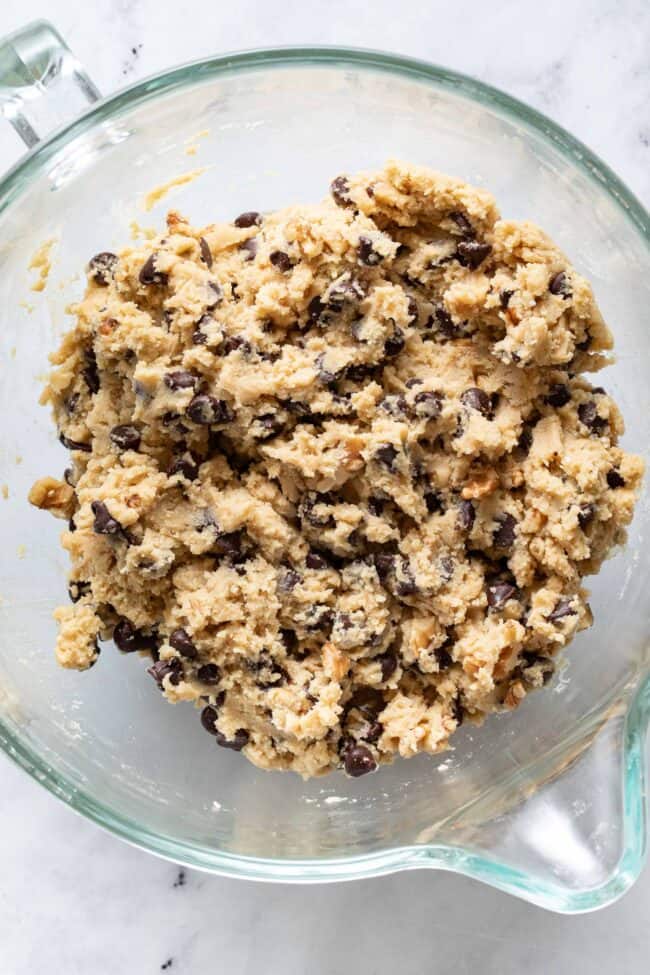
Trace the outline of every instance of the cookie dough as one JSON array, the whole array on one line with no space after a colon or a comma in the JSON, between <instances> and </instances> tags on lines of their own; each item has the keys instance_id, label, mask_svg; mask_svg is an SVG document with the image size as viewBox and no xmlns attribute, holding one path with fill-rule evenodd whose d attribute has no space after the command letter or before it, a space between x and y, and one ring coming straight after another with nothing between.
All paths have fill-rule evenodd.
<instances>
[{"instance_id":1,"label":"cookie dough","mask_svg":"<svg viewBox=\"0 0 650 975\"><path fill-rule=\"evenodd\" d=\"M478 722L495 710L517 708L528 692L550 680L558 651L592 620L582 582L626 536L643 463L617 446L624 424L613 400L583 375L606 364L612 341L588 285L544 232L531 223L501 220L491 194L423 168L394 162L377 172L335 178L326 201L195 228L173 211L162 236L89 261L87 294L76 308L76 323L52 358L56 367L44 394L71 460L62 481L46 477L32 489L31 501L70 521L61 541L71 558L70 605L59 610L58 660L64 667L88 668L99 656L98 638L150 658L148 673L169 701L194 701L206 732L263 768L295 770L307 778L340 768L357 777L398 756L440 751L465 718Z\"/></svg>"}]
</instances>

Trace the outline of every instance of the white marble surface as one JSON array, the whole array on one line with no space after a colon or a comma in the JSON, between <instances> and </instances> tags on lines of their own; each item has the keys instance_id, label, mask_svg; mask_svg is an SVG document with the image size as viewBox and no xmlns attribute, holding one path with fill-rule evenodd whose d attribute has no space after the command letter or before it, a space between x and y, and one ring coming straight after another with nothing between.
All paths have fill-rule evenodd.
<instances>
[{"instance_id":1,"label":"white marble surface","mask_svg":"<svg viewBox=\"0 0 650 975\"><path fill-rule=\"evenodd\" d=\"M115 975L152 975L162 970L177 975L219 971L327 975L351 968L364 974L480 971L564 975L575 971L635 975L646 970L649 952L650 870L623 900L603 914L570 918L550 915L461 878L425 872L342 886L299 888L253 885L185 872L125 845L76 816L2 758L0 762L0 972L4 975ZM397 4L356 0L303 0L295 5L244 0L232 5L202 0L96 0L4 0L0 5L0 35L40 16L53 20L105 93L170 65L221 51L290 43L335 43L396 50L471 73L537 106L582 139L611 165L646 204L650 204L650 6L646 0L520 0L402 0ZM0 170L5 168L22 152L17 138L4 124L0 129Z\"/></svg>"}]
</instances>

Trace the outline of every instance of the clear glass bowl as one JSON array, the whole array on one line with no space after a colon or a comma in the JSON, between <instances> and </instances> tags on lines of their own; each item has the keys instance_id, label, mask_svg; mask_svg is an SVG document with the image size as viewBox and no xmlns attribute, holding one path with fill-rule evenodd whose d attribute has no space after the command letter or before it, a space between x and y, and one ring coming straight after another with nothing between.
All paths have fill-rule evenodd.
<instances>
[{"instance_id":1,"label":"clear glass bowl","mask_svg":"<svg viewBox=\"0 0 650 975\"><path fill-rule=\"evenodd\" d=\"M489 719L483 728L463 727L446 754L400 762L355 782L339 774L305 784L296 776L266 773L220 748L202 730L191 707L168 705L145 674L143 660L120 656L107 645L96 668L85 674L61 671L54 662L52 609L66 598L66 559L58 544L59 524L30 508L25 498L33 479L66 465L46 410L36 405L49 353L68 324L64 306L83 291L80 270L90 255L128 241L130 220L160 224L167 205L176 206L196 222L230 218L238 212L319 199L332 176L402 156L492 189L505 216L534 219L550 232L591 281L617 340L617 361L601 379L624 409L628 448L648 455L650 403L649 361L650 253L647 213L610 170L568 134L531 109L471 79L420 62L369 52L325 48L261 51L211 59L169 71L99 103L37 145L37 132L96 92L58 37L42 23L0 45L0 97L5 113L33 148L0 183L0 482L9 485L9 499L0 499L0 739L7 754L68 805L133 843L187 865L242 878L306 882L358 878L421 866L459 871L557 911L576 912L604 905L624 892L641 870L646 841L644 740L650 706L648 671L649 493L640 500L627 547L591 583L595 624L569 648L566 665L549 689L531 696L517 714ZM144 216L140 200L153 186L199 166L206 171ZM56 238L48 289L31 293L28 259L47 238ZM201 146L194 157L183 152L193 142Z\"/></svg>"}]
</instances>

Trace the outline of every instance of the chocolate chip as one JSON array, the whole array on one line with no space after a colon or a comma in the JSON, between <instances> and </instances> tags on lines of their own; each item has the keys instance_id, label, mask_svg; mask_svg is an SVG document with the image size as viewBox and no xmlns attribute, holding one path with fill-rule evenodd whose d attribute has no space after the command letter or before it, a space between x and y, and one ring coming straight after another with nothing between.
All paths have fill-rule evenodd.
<instances>
[{"instance_id":1,"label":"chocolate chip","mask_svg":"<svg viewBox=\"0 0 650 975\"><path fill-rule=\"evenodd\" d=\"M414 410L417 416L422 418L431 419L437 418L440 414L442 407L442 397L440 393L433 391L423 391L416 394L414 400Z\"/></svg>"},{"instance_id":2,"label":"chocolate chip","mask_svg":"<svg viewBox=\"0 0 650 975\"><path fill-rule=\"evenodd\" d=\"M440 575L443 582L449 582L453 576L454 572L454 562L452 558L448 556L444 556L440 559L439 568Z\"/></svg>"},{"instance_id":3,"label":"chocolate chip","mask_svg":"<svg viewBox=\"0 0 650 975\"><path fill-rule=\"evenodd\" d=\"M607 472L606 478L609 488L614 489L625 487L626 482L620 472L612 468Z\"/></svg>"},{"instance_id":4,"label":"chocolate chip","mask_svg":"<svg viewBox=\"0 0 650 975\"><path fill-rule=\"evenodd\" d=\"M194 458L183 455L172 460L166 471L167 475L170 477L181 475L190 481L194 481L198 475L198 465Z\"/></svg>"},{"instance_id":5,"label":"chocolate chip","mask_svg":"<svg viewBox=\"0 0 650 975\"><path fill-rule=\"evenodd\" d=\"M449 213L449 218L454 221L465 237L473 237L475 234L474 228L464 213L457 211L453 211Z\"/></svg>"},{"instance_id":6,"label":"chocolate chip","mask_svg":"<svg viewBox=\"0 0 650 975\"><path fill-rule=\"evenodd\" d=\"M317 504L322 505L332 504L332 499L330 495L311 493L301 500L298 512L300 519L315 527L328 528L333 528L335 525L334 516L330 513L324 515L316 513L314 509Z\"/></svg>"},{"instance_id":7,"label":"chocolate chip","mask_svg":"<svg viewBox=\"0 0 650 975\"><path fill-rule=\"evenodd\" d=\"M311 299L307 307L309 321L320 326L326 322L327 305L322 301L321 297L317 295Z\"/></svg>"},{"instance_id":8,"label":"chocolate chip","mask_svg":"<svg viewBox=\"0 0 650 975\"><path fill-rule=\"evenodd\" d=\"M262 223L262 217L260 213L255 211L248 211L239 215L234 221L234 225L239 228L249 228L253 226L260 226Z\"/></svg>"},{"instance_id":9,"label":"chocolate chip","mask_svg":"<svg viewBox=\"0 0 650 975\"><path fill-rule=\"evenodd\" d=\"M119 621L114 628L112 637L115 644L119 650L126 653L138 651L142 649L141 636L140 632L133 626L129 620L124 618Z\"/></svg>"},{"instance_id":10,"label":"chocolate chip","mask_svg":"<svg viewBox=\"0 0 650 975\"><path fill-rule=\"evenodd\" d=\"M195 521L196 529L200 534L207 529L214 531L218 534L220 530L213 509L205 507L199 510Z\"/></svg>"},{"instance_id":11,"label":"chocolate chip","mask_svg":"<svg viewBox=\"0 0 650 975\"><path fill-rule=\"evenodd\" d=\"M557 296L560 295L565 299L570 297L572 293L568 280L564 271L560 271L551 278L548 286L550 293Z\"/></svg>"},{"instance_id":12,"label":"chocolate chip","mask_svg":"<svg viewBox=\"0 0 650 975\"><path fill-rule=\"evenodd\" d=\"M554 383L549 386L548 392L545 398L545 402L550 405L557 408L565 406L571 399L571 393L568 387L562 383Z\"/></svg>"},{"instance_id":13,"label":"chocolate chip","mask_svg":"<svg viewBox=\"0 0 650 975\"><path fill-rule=\"evenodd\" d=\"M223 424L231 423L234 418L232 411L226 402L208 394L196 394L190 402L186 410L186 415L194 422L200 425Z\"/></svg>"},{"instance_id":14,"label":"chocolate chip","mask_svg":"<svg viewBox=\"0 0 650 975\"><path fill-rule=\"evenodd\" d=\"M377 764L370 750L365 746L358 744L354 744L346 749L343 757L345 770L348 775L355 778L359 777L376 770Z\"/></svg>"},{"instance_id":15,"label":"chocolate chip","mask_svg":"<svg viewBox=\"0 0 650 975\"><path fill-rule=\"evenodd\" d=\"M581 422L594 434L600 435L607 424L606 420L599 416L596 403L593 400L582 403L578 406L578 415Z\"/></svg>"},{"instance_id":16,"label":"chocolate chip","mask_svg":"<svg viewBox=\"0 0 650 975\"><path fill-rule=\"evenodd\" d=\"M118 256L110 252L100 252L91 259L88 266L88 271L96 284L103 287L108 286L114 275L115 268L118 262Z\"/></svg>"},{"instance_id":17,"label":"chocolate chip","mask_svg":"<svg viewBox=\"0 0 650 975\"><path fill-rule=\"evenodd\" d=\"M588 503L580 506L577 517L579 526L584 530L593 520L595 513L595 505L592 503Z\"/></svg>"},{"instance_id":18,"label":"chocolate chip","mask_svg":"<svg viewBox=\"0 0 650 975\"><path fill-rule=\"evenodd\" d=\"M256 441L261 442L267 441L278 434L285 427L285 422L280 414L274 413L267 413L255 417L250 428L250 434Z\"/></svg>"},{"instance_id":19,"label":"chocolate chip","mask_svg":"<svg viewBox=\"0 0 650 975\"><path fill-rule=\"evenodd\" d=\"M250 353L252 350L251 344L240 335L234 335L232 336L227 336L220 345L219 351L222 355L227 356L232 352L241 349L243 353Z\"/></svg>"},{"instance_id":20,"label":"chocolate chip","mask_svg":"<svg viewBox=\"0 0 650 975\"><path fill-rule=\"evenodd\" d=\"M310 416L310 408L309 404L299 400L281 399L280 402L284 409L285 409L290 413L298 417Z\"/></svg>"},{"instance_id":21,"label":"chocolate chip","mask_svg":"<svg viewBox=\"0 0 650 975\"><path fill-rule=\"evenodd\" d=\"M515 291L507 289L502 289L499 295L499 300L501 308L505 310L508 307L510 300Z\"/></svg>"},{"instance_id":22,"label":"chocolate chip","mask_svg":"<svg viewBox=\"0 0 650 975\"><path fill-rule=\"evenodd\" d=\"M251 237L244 241L240 245L240 249L244 254L244 259L251 262L256 257L258 248L257 237Z\"/></svg>"},{"instance_id":23,"label":"chocolate chip","mask_svg":"<svg viewBox=\"0 0 650 975\"><path fill-rule=\"evenodd\" d=\"M68 586L68 592L70 600L74 603L78 602L83 597L91 592L91 586L88 581L76 580L71 580Z\"/></svg>"},{"instance_id":24,"label":"chocolate chip","mask_svg":"<svg viewBox=\"0 0 650 975\"><path fill-rule=\"evenodd\" d=\"M343 370L332 371L325 366L326 353L324 352L317 355L314 363L318 373L318 377L321 382L327 385L330 385L336 382L338 378L342 378Z\"/></svg>"},{"instance_id":25,"label":"chocolate chip","mask_svg":"<svg viewBox=\"0 0 650 975\"><path fill-rule=\"evenodd\" d=\"M177 370L164 375L164 383L170 390L175 391L191 388L194 389L197 387L199 380L196 375L186 370Z\"/></svg>"},{"instance_id":26,"label":"chocolate chip","mask_svg":"<svg viewBox=\"0 0 650 975\"><path fill-rule=\"evenodd\" d=\"M367 266L376 266L383 260L382 255L374 249L372 239L365 235L360 235L357 251L360 262Z\"/></svg>"},{"instance_id":27,"label":"chocolate chip","mask_svg":"<svg viewBox=\"0 0 650 975\"><path fill-rule=\"evenodd\" d=\"M408 298L408 307L407 311L409 320L408 324L415 324L418 319L419 311L417 302L414 297L410 296Z\"/></svg>"},{"instance_id":28,"label":"chocolate chip","mask_svg":"<svg viewBox=\"0 0 650 975\"><path fill-rule=\"evenodd\" d=\"M217 537L213 546L212 553L218 557L227 557L231 559L236 559L242 556L242 548L243 538L241 530L236 532L224 533Z\"/></svg>"},{"instance_id":29,"label":"chocolate chip","mask_svg":"<svg viewBox=\"0 0 650 975\"><path fill-rule=\"evenodd\" d=\"M286 594L292 591L296 586L302 582L302 577L296 571L289 569L280 574L277 584L277 588L280 593Z\"/></svg>"},{"instance_id":30,"label":"chocolate chip","mask_svg":"<svg viewBox=\"0 0 650 975\"><path fill-rule=\"evenodd\" d=\"M327 561L323 556L316 552L311 551L307 554L305 562L306 567L313 570L323 570L329 568Z\"/></svg>"},{"instance_id":31,"label":"chocolate chip","mask_svg":"<svg viewBox=\"0 0 650 975\"><path fill-rule=\"evenodd\" d=\"M112 428L109 435L112 443L121 450L132 450L137 451L140 445L141 439L140 431L134 426L129 424L121 424Z\"/></svg>"},{"instance_id":32,"label":"chocolate chip","mask_svg":"<svg viewBox=\"0 0 650 975\"><path fill-rule=\"evenodd\" d=\"M85 365L81 372L85 382L91 394L95 394L99 391L100 385L100 381L95 352L91 347L84 352L84 357Z\"/></svg>"},{"instance_id":33,"label":"chocolate chip","mask_svg":"<svg viewBox=\"0 0 650 975\"><path fill-rule=\"evenodd\" d=\"M433 491L429 491L424 494L424 499L427 510L429 514L433 514L442 510L442 500L439 494Z\"/></svg>"},{"instance_id":34,"label":"chocolate chip","mask_svg":"<svg viewBox=\"0 0 650 975\"><path fill-rule=\"evenodd\" d=\"M397 395L393 394L384 397L379 404L379 408L384 412L391 416L398 417L405 417L408 412L408 405L404 396L400 394Z\"/></svg>"},{"instance_id":35,"label":"chocolate chip","mask_svg":"<svg viewBox=\"0 0 650 975\"><path fill-rule=\"evenodd\" d=\"M350 614L341 612L336 614L334 625L334 630L346 631L352 628L352 622Z\"/></svg>"},{"instance_id":36,"label":"chocolate chip","mask_svg":"<svg viewBox=\"0 0 650 975\"><path fill-rule=\"evenodd\" d=\"M202 709L200 718L203 728L211 734L215 735L219 734L216 725L218 718L218 713L215 707L208 705Z\"/></svg>"},{"instance_id":37,"label":"chocolate chip","mask_svg":"<svg viewBox=\"0 0 650 975\"><path fill-rule=\"evenodd\" d=\"M404 597L414 595L418 593L419 589L411 573L410 567L407 560L402 559L402 570L404 577L396 580L394 589L395 593L398 597Z\"/></svg>"},{"instance_id":38,"label":"chocolate chip","mask_svg":"<svg viewBox=\"0 0 650 975\"><path fill-rule=\"evenodd\" d=\"M435 333L445 339L451 339L456 337L458 333L458 329L451 316L444 306L439 305L434 308L433 312L427 321L426 326L429 329L433 329Z\"/></svg>"},{"instance_id":39,"label":"chocolate chip","mask_svg":"<svg viewBox=\"0 0 650 975\"><path fill-rule=\"evenodd\" d=\"M577 615L577 610L573 608L571 599L561 598L556 604L555 608L553 610L546 618L549 622L555 622L570 615Z\"/></svg>"},{"instance_id":40,"label":"chocolate chip","mask_svg":"<svg viewBox=\"0 0 650 975\"><path fill-rule=\"evenodd\" d=\"M223 301L223 291L220 284L216 281L212 280L207 282L208 295L206 299L206 307L207 311L212 311Z\"/></svg>"},{"instance_id":41,"label":"chocolate chip","mask_svg":"<svg viewBox=\"0 0 650 975\"><path fill-rule=\"evenodd\" d=\"M391 471L395 471L395 461L398 456L398 451L392 444L388 443L380 446L375 452L373 456L374 461Z\"/></svg>"},{"instance_id":42,"label":"chocolate chip","mask_svg":"<svg viewBox=\"0 0 650 975\"><path fill-rule=\"evenodd\" d=\"M461 703L460 694L459 692L451 705L451 713L459 728L463 722L465 714Z\"/></svg>"},{"instance_id":43,"label":"chocolate chip","mask_svg":"<svg viewBox=\"0 0 650 975\"><path fill-rule=\"evenodd\" d=\"M321 630L331 626L333 619L333 614L330 608L323 604L316 604L309 607L307 614L307 619L306 626L308 630L313 631Z\"/></svg>"},{"instance_id":44,"label":"chocolate chip","mask_svg":"<svg viewBox=\"0 0 650 975\"><path fill-rule=\"evenodd\" d=\"M349 196L349 182L345 176L338 176L330 183L330 191L334 200L339 206L344 207L350 206L353 203Z\"/></svg>"},{"instance_id":45,"label":"chocolate chip","mask_svg":"<svg viewBox=\"0 0 650 975\"><path fill-rule=\"evenodd\" d=\"M295 651L298 645L298 639L294 630L286 628L280 628L280 636L284 645L287 650L292 652Z\"/></svg>"},{"instance_id":46,"label":"chocolate chip","mask_svg":"<svg viewBox=\"0 0 650 975\"><path fill-rule=\"evenodd\" d=\"M461 529L467 531L471 531L475 521L475 510L471 501L467 500L460 500L458 508L458 524Z\"/></svg>"},{"instance_id":47,"label":"chocolate chip","mask_svg":"<svg viewBox=\"0 0 650 975\"><path fill-rule=\"evenodd\" d=\"M213 257L207 240L202 235L199 239L199 244L201 259L207 266L210 270L213 264Z\"/></svg>"},{"instance_id":48,"label":"chocolate chip","mask_svg":"<svg viewBox=\"0 0 650 975\"><path fill-rule=\"evenodd\" d=\"M498 582L492 584L487 587L487 600L490 607L498 610L502 609L509 600L517 597L518 591L515 585L505 582Z\"/></svg>"},{"instance_id":49,"label":"chocolate chip","mask_svg":"<svg viewBox=\"0 0 650 975\"><path fill-rule=\"evenodd\" d=\"M373 560L379 577L383 580L394 570L396 562L396 556L392 554L383 552L379 552L374 554Z\"/></svg>"},{"instance_id":50,"label":"chocolate chip","mask_svg":"<svg viewBox=\"0 0 650 975\"><path fill-rule=\"evenodd\" d=\"M511 548L515 539L517 521L510 513L502 513L495 518L498 524L498 528L493 532L493 543L496 547L507 549Z\"/></svg>"},{"instance_id":51,"label":"chocolate chip","mask_svg":"<svg viewBox=\"0 0 650 975\"><path fill-rule=\"evenodd\" d=\"M438 664L439 670L446 670L453 665L453 658L449 651L443 646L433 649L433 654Z\"/></svg>"},{"instance_id":52,"label":"chocolate chip","mask_svg":"<svg viewBox=\"0 0 650 975\"><path fill-rule=\"evenodd\" d=\"M372 377L380 381L381 365L376 365L365 363L349 366L346 371L346 378L350 381L359 384L363 383L368 379Z\"/></svg>"},{"instance_id":53,"label":"chocolate chip","mask_svg":"<svg viewBox=\"0 0 650 975\"><path fill-rule=\"evenodd\" d=\"M393 675L397 668L398 664L397 656L394 651L387 651L387 652L373 659L380 664L381 668L382 681L385 682Z\"/></svg>"},{"instance_id":54,"label":"chocolate chip","mask_svg":"<svg viewBox=\"0 0 650 975\"><path fill-rule=\"evenodd\" d=\"M175 686L179 684L184 675L181 661L177 658L173 658L169 660L157 660L147 671L154 679L162 691L164 678L168 676L171 684Z\"/></svg>"},{"instance_id":55,"label":"chocolate chip","mask_svg":"<svg viewBox=\"0 0 650 975\"><path fill-rule=\"evenodd\" d=\"M473 270L477 269L484 260L488 257L492 250L492 248L490 244L473 240L468 240L459 242L457 247L455 256L461 265L469 268Z\"/></svg>"},{"instance_id":56,"label":"chocolate chip","mask_svg":"<svg viewBox=\"0 0 650 975\"><path fill-rule=\"evenodd\" d=\"M262 652L258 660L249 659L245 661L247 667L250 671L259 675L254 683L262 690L267 690L276 688L290 681L290 677L286 669L282 666L265 651Z\"/></svg>"},{"instance_id":57,"label":"chocolate chip","mask_svg":"<svg viewBox=\"0 0 650 975\"><path fill-rule=\"evenodd\" d=\"M181 655L189 659L194 659L197 655L197 649L189 635L184 628L177 628L169 635L169 642L173 649L177 650Z\"/></svg>"},{"instance_id":58,"label":"chocolate chip","mask_svg":"<svg viewBox=\"0 0 650 975\"><path fill-rule=\"evenodd\" d=\"M384 502L382 498L370 497L367 503L370 514L377 517L381 515L384 509Z\"/></svg>"},{"instance_id":59,"label":"chocolate chip","mask_svg":"<svg viewBox=\"0 0 650 975\"><path fill-rule=\"evenodd\" d=\"M167 273L156 270L156 254L152 254L143 265L139 273L139 283L146 286L153 285L162 285L167 283L168 277Z\"/></svg>"},{"instance_id":60,"label":"chocolate chip","mask_svg":"<svg viewBox=\"0 0 650 975\"><path fill-rule=\"evenodd\" d=\"M64 404L67 413L71 414L75 413L79 402L80 396L80 392L75 392L65 399Z\"/></svg>"},{"instance_id":61,"label":"chocolate chip","mask_svg":"<svg viewBox=\"0 0 650 975\"><path fill-rule=\"evenodd\" d=\"M97 500L91 503L91 509L94 515L93 529L95 533L101 534L116 535L122 533L123 529L121 524L117 520L111 516L105 503L101 501Z\"/></svg>"},{"instance_id":62,"label":"chocolate chip","mask_svg":"<svg viewBox=\"0 0 650 975\"><path fill-rule=\"evenodd\" d=\"M362 734L363 741L364 740L371 743L375 743L380 738L383 731L383 725L378 721L373 721L365 728Z\"/></svg>"},{"instance_id":63,"label":"chocolate chip","mask_svg":"<svg viewBox=\"0 0 650 975\"><path fill-rule=\"evenodd\" d=\"M289 255L285 252L277 250L270 253L269 259L272 265L282 272L289 272L292 268L292 263Z\"/></svg>"},{"instance_id":64,"label":"chocolate chip","mask_svg":"<svg viewBox=\"0 0 650 975\"><path fill-rule=\"evenodd\" d=\"M198 668L197 673L197 679L203 683L210 685L214 685L220 682L221 674L220 668L213 663L207 663Z\"/></svg>"},{"instance_id":65,"label":"chocolate chip","mask_svg":"<svg viewBox=\"0 0 650 975\"><path fill-rule=\"evenodd\" d=\"M90 444L78 442L69 438L64 434L60 432L59 436L59 440L63 446L70 450L77 450L85 452L91 452L92 448Z\"/></svg>"},{"instance_id":66,"label":"chocolate chip","mask_svg":"<svg viewBox=\"0 0 650 975\"><path fill-rule=\"evenodd\" d=\"M393 358L400 354L405 345L405 339L404 334L401 329L396 328L393 334L384 344L384 353L386 357Z\"/></svg>"},{"instance_id":67,"label":"chocolate chip","mask_svg":"<svg viewBox=\"0 0 650 975\"><path fill-rule=\"evenodd\" d=\"M475 410L487 417L491 417L491 403L489 395L484 391L477 387L473 387L464 391L460 397L461 403L467 407Z\"/></svg>"},{"instance_id":68,"label":"chocolate chip","mask_svg":"<svg viewBox=\"0 0 650 975\"><path fill-rule=\"evenodd\" d=\"M527 455L532 445L533 436L529 426L524 426L517 442L517 447Z\"/></svg>"},{"instance_id":69,"label":"chocolate chip","mask_svg":"<svg viewBox=\"0 0 650 975\"><path fill-rule=\"evenodd\" d=\"M220 731L215 731L217 744L221 747L233 750L239 752L248 744L250 736L248 731L244 729L237 729L232 739L227 739Z\"/></svg>"},{"instance_id":70,"label":"chocolate chip","mask_svg":"<svg viewBox=\"0 0 650 975\"><path fill-rule=\"evenodd\" d=\"M333 311L341 312L346 302L355 305L365 297L365 289L363 284L357 279L346 273L332 283L326 293L326 305Z\"/></svg>"},{"instance_id":71,"label":"chocolate chip","mask_svg":"<svg viewBox=\"0 0 650 975\"><path fill-rule=\"evenodd\" d=\"M368 719L373 719L382 712L385 706L384 694L379 688L367 686L359 686L345 706L346 713L354 708L359 709Z\"/></svg>"}]
</instances>

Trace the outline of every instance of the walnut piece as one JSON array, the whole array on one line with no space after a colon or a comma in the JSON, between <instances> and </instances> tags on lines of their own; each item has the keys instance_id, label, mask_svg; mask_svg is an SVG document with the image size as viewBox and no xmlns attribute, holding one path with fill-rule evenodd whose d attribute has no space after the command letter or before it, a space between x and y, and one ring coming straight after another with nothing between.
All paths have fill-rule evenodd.
<instances>
[{"instance_id":1,"label":"walnut piece","mask_svg":"<svg viewBox=\"0 0 650 975\"><path fill-rule=\"evenodd\" d=\"M53 477L47 476L36 481L29 492L28 499L31 504L41 509L47 510L57 517L68 520L73 514L75 493L73 488L68 484Z\"/></svg>"}]
</instances>

